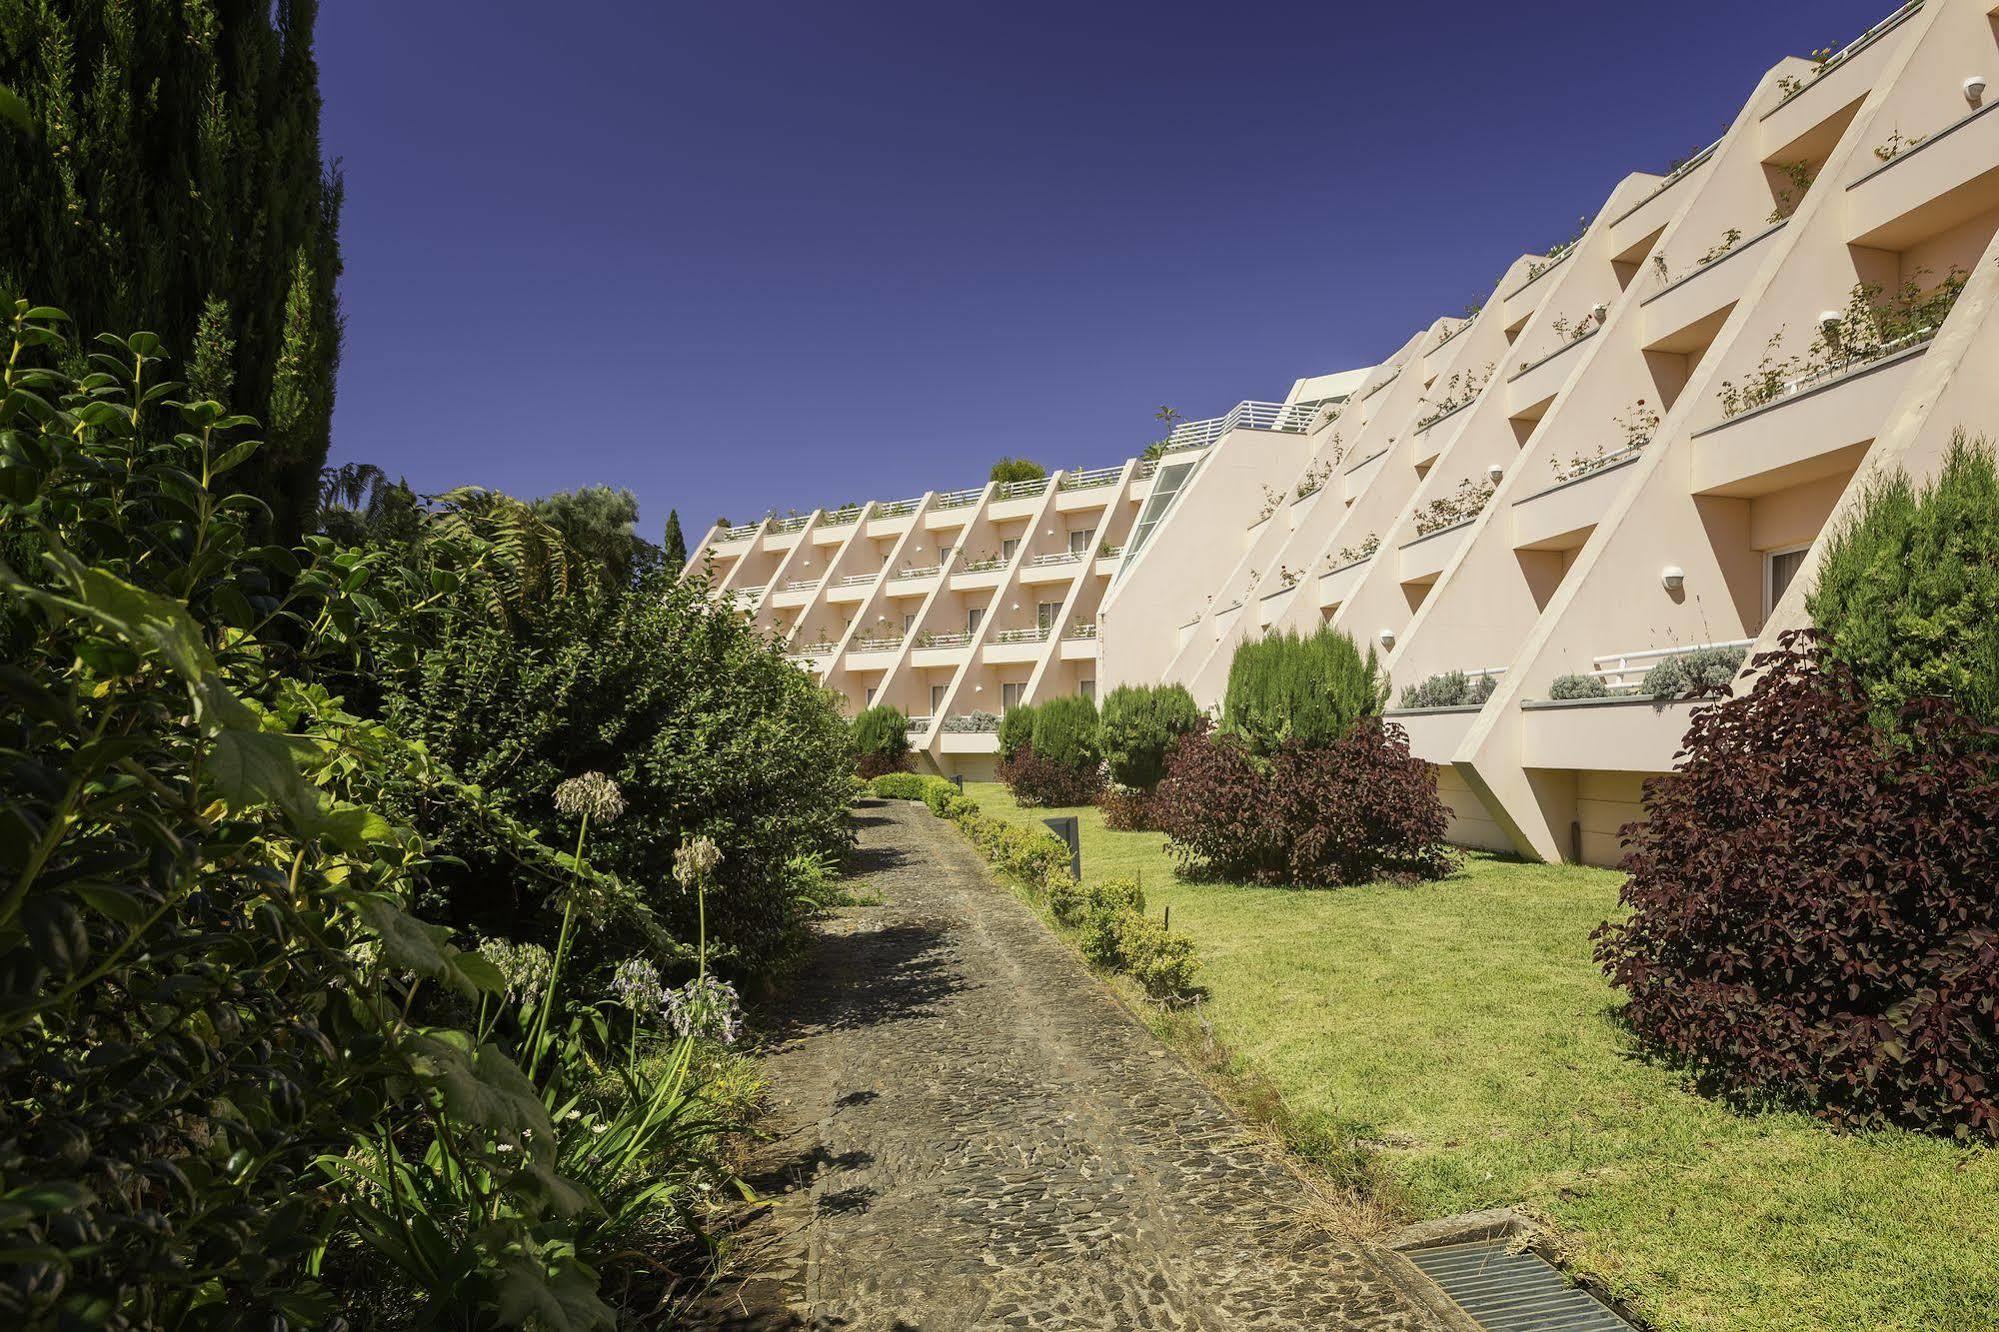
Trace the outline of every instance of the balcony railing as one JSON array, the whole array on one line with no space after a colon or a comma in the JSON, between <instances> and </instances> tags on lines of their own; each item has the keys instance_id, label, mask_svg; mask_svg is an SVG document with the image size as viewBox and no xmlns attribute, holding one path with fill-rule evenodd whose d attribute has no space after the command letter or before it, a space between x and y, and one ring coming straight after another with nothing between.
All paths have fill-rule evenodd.
<instances>
[{"instance_id":1,"label":"balcony railing","mask_svg":"<svg viewBox=\"0 0 1999 1332\"><path fill-rule=\"evenodd\" d=\"M1601 330L1601 324L1592 326L1588 331L1571 336L1560 346L1524 366L1509 377L1507 382L1511 383L1520 379L1593 337Z\"/></svg>"},{"instance_id":2,"label":"balcony railing","mask_svg":"<svg viewBox=\"0 0 1999 1332\"><path fill-rule=\"evenodd\" d=\"M826 511L823 515L821 525L825 527L840 527L850 525L858 520L863 510L860 505L853 505L834 510Z\"/></svg>"},{"instance_id":3,"label":"balcony railing","mask_svg":"<svg viewBox=\"0 0 1999 1332\"><path fill-rule=\"evenodd\" d=\"M1593 659L1593 669L1586 673L1614 692L1636 690L1642 681L1644 674L1662 661L1716 649L1747 649L1755 640L1743 639L1723 642L1631 651L1600 655ZM1627 678L1635 674L1637 679Z\"/></svg>"},{"instance_id":4,"label":"balcony railing","mask_svg":"<svg viewBox=\"0 0 1999 1332\"><path fill-rule=\"evenodd\" d=\"M718 533L716 538L717 542L731 542L748 538L756 533L759 524L751 523L723 527Z\"/></svg>"},{"instance_id":5,"label":"balcony railing","mask_svg":"<svg viewBox=\"0 0 1999 1332\"><path fill-rule=\"evenodd\" d=\"M1029 567L1044 567L1064 565L1080 562L1086 558L1086 552L1078 551L1064 551L1034 556L1027 561Z\"/></svg>"},{"instance_id":6,"label":"balcony railing","mask_svg":"<svg viewBox=\"0 0 1999 1332\"><path fill-rule=\"evenodd\" d=\"M844 576L838 579L834 585L841 588L868 586L876 582L880 575L876 573L863 573Z\"/></svg>"},{"instance_id":7,"label":"balcony railing","mask_svg":"<svg viewBox=\"0 0 1999 1332\"><path fill-rule=\"evenodd\" d=\"M769 530L775 534L787 533L800 530L805 527L809 520L810 515L797 515L771 521Z\"/></svg>"},{"instance_id":8,"label":"balcony railing","mask_svg":"<svg viewBox=\"0 0 1999 1332\"><path fill-rule=\"evenodd\" d=\"M731 599L741 604L753 602L760 598L766 590L767 584L758 586L735 589L730 594Z\"/></svg>"},{"instance_id":9,"label":"balcony railing","mask_svg":"<svg viewBox=\"0 0 1999 1332\"><path fill-rule=\"evenodd\" d=\"M946 717L941 728L943 733L964 734L980 734L998 732L1000 719L996 713L975 712L968 714L958 714Z\"/></svg>"},{"instance_id":10,"label":"balcony railing","mask_svg":"<svg viewBox=\"0 0 1999 1332\"><path fill-rule=\"evenodd\" d=\"M932 716L912 716L907 719L906 726L906 733L926 733L930 728L934 720Z\"/></svg>"},{"instance_id":11,"label":"balcony railing","mask_svg":"<svg viewBox=\"0 0 1999 1332\"><path fill-rule=\"evenodd\" d=\"M814 589L820 586L822 579L787 580L780 589L785 592L804 591Z\"/></svg>"},{"instance_id":12,"label":"balcony railing","mask_svg":"<svg viewBox=\"0 0 1999 1332\"><path fill-rule=\"evenodd\" d=\"M969 646L974 636L971 630L945 633L920 635L914 646L919 649L951 648Z\"/></svg>"},{"instance_id":13,"label":"balcony railing","mask_svg":"<svg viewBox=\"0 0 1999 1332\"><path fill-rule=\"evenodd\" d=\"M1123 471L1121 466L1082 470L1065 473L1062 479L1060 488L1065 491L1094 488L1115 483Z\"/></svg>"},{"instance_id":14,"label":"balcony railing","mask_svg":"<svg viewBox=\"0 0 1999 1332\"><path fill-rule=\"evenodd\" d=\"M905 568L898 571L892 576L896 580L909 580L933 577L939 575L942 571L942 565L934 565L915 569Z\"/></svg>"},{"instance_id":15,"label":"balcony railing","mask_svg":"<svg viewBox=\"0 0 1999 1332\"><path fill-rule=\"evenodd\" d=\"M1009 562L1008 557L1001 556L984 559L968 561L962 571L966 573L978 573L994 571L1004 569Z\"/></svg>"},{"instance_id":16,"label":"balcony railing","mask_svg":"<svg viewBox=\"0 0 1999 1332\"><path fill-rule=\"evenodd\" d=\"M1134 472L1134 481L1150 478L1157 472L1160 463L1157 458L1141 460Z\"/></svg>"},{"instance_id":17,"label":"balcony railing","mask_svg":"<svg viewBox=\"0 0 1999 1332\"><path fill-rule=\"evenodd\" d=\"M892 651L900 647L904 641L902 635L890 635L886 636L872 636L857 638L852 645L852 650L862 652Z\"/></svg>"},{"instance_id":18,"label":"balcony railing","mask_svg":"<svg viewBox=\"0 0 1999 1332\"><path fill-rule=\"evenodd\" d=\"M877 502L872 516L878 518L906 516L915 512L921 502L921 497L893 502Z\"/></svg>"},{"instance_id":19,"label":"balcony railing","mask_svg":"<svg viewBox=\"0 0 1999 1332\"><path fill-rule=\"evenodd\" d=\"M975 487L939 494L933 507L939 510L955 509L976 503L984 491L984 487Z\"/></svg>"},{"instance_id":20,"label":"balcony railing","mask_svg":"<svg viewBox=\"0 0 1999 1332\"><path fill-rule=\"evenodd\" d=\"M1221 417L1179 423L1175 426L1165 443L1168 451L1208 447L1234 429L1253 429L1307 434L1324 406L1321 402L1287 404L1263 401L1244 400Z\"/></svg>"},{"instance_id":21,"label":"balcony railing","mask_svg":"<svg viewBox=\"0 0 1999 1332\"><path fill-rule=\"evenodd\" d=\"M1816 67L1808 78L1787 92L1771 110L1763 115L1765 119L1863 50L1923 7L1924 0L1910 0L1885 18L1872 26Z\"/></svg>"},{"instance_id":22,"label":"balcony railing","mask_svg":"<svg viewBox=\"0 0 1999 1332\"><path fill-rule=\"evenodd\" d=\"M1063 633L1063 637L1068 640L1094 640L1098 638L1098 624L1092 623L1073 625Z\"/></svg>"},{"instance_id":23,"label":"balcony railing","mask_svg":"<svg viewBox=\"0 0 1999 1332\"><path fill-rule=\"evenodd\" d=\"M995 634L995 643L1003 645L1014 645L1046 642L1051 631L1045 627L1003 630Z\"/></svg>"},{"instance_id":24,"label":"balcony railing","mask_svg":"<svg viewBox=\"0 0 1999 1332\"><path fill-rule=\"evenodd\" d=\"M802 658L813 658L831 655L838 650L838 643L823 640L817 642L806 644L794 649L791 655Z\"/></svg>"},{"instance_id":25,"label":"balcony railing","mask_svg":"<svg viewBox=\"0 0 1999 1332\"><path fill-rule=\"evenodd\" d=\"M1109 546L1100 549L1098 557L1107 559L1120 557L1124 554L1126 547L1121 545Z\"/></svg>"},{"instance_id":26,"label":"balcony railing","mask_svg":"<svg viewBox=\"0 0 1999 1332\"><path fill-rule=\"evenodd\" d=\"M995 492L995 500L1018 498L1042 494L1048 489L1049 481L1046 477L1037 479L1009 482L999 485Z\"/></svg>"}]
</instances>

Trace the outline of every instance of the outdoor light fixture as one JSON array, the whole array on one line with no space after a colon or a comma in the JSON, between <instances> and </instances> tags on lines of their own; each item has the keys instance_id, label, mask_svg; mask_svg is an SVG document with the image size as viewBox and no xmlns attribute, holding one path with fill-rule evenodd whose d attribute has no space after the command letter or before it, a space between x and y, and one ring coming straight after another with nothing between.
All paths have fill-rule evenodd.
<instances>
[{"instance_id":1,"label":"outdoor light fixture","mask_svg":"<svg viewBox=\"0 0 1999 1332\"><path fill-rule=\"evenodd\" d=\"M1384 649L1392 649L1395 642L1396 636L1392 629L1384 627L1378 632L1378 637Z\"/></svg>"},{"instance_id":2,"label":"outdoor light fixture","mask_svg":"<svg viewBox=\"0 0 1999 1332\"><path fill-rule=\"evenodd\" d=\"M1018 602L1009 604L1012 611L1017 611L1021 608Z\"/></svg>"},{"instance_id":3,"label":"outdoor light fixture","mask_svg":"<svg viewBox=\"0 0 1999 1332\"><path fill-rule=\"evenodd\" d=\"M1592 306L1592 316L1600 327L1607 318L1608 310L1607 303L1599 302Z\"/></svg>"},{"instance_id":4,"label":"outdoor light fixture","mask_svg":"<svg viewBox=\"0 0 1999 1332\"><path fill-rule=\"evenodd\" d=\"M1967 102L1974 108L1980 107L1986 86L1986 79L1983 75L1974 74L1963 81L1962 90Z\"/></svg>"},{"instance_id":5,"label":"outdoor light fixture","mask_svg":"<svg viewBox=\"0 0 1999 1332\"><path fill-rule=\"evenodd\" d=\"M1684 586L1685 575L1683 569L1678 566L1667 566L1661 572L1661 582L1664 589L1670 593L1679 592Z\"/></svg>"},{"instance_id":6,"label":"outdoor light fixture","mask_svg":"<svg viewBox=\"0 0 1999 1332\"><path fill-rule=\"evenodd\" d=\"M1829 342L1836 342L1843 323L1843 316L1841 312L1833 310L1824 310L1818 315L1817 323Z\"/></svg>"},{"instance_id":7,"label":"outdoor light fixture","mask_svg":"<svg viewBox=\"0 0 1999 1332\"><path fill-rule=\"evenodd\" d=\"M1499 464L1491 464L1485 469L1489 478L1496 486L1502 479L1506 470Z\"/></svg>"}]
</instances>

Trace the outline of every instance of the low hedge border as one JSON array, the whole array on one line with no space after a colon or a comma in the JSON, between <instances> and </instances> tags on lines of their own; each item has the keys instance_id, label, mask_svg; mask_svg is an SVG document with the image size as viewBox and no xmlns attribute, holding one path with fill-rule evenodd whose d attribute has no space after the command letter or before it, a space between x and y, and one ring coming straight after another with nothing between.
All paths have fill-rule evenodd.
<instances>
[{"instance_id":1,"label":"low hedge border","mask_svg":"<svg viewBox=\"0 0 1999 1332\"><path fill-rule=\"evenodd\" d=\"M962 795L954 784L940 777L900 773L879 776L868 785L875 797L922 802L934 815L952 822L983 856L1051 917L1058 933L1068 939L1095 970L1130 976L1152 1000L1169 1005L1186 1004L1202 994L1196 978L1200 964L1191 939L1170 933L1147 915L1142 887L1136 878L1112 879L1084 886L1069 873L1069 848L1059 839L982 813L976 802Z\"/></svg>"}]
</instances>

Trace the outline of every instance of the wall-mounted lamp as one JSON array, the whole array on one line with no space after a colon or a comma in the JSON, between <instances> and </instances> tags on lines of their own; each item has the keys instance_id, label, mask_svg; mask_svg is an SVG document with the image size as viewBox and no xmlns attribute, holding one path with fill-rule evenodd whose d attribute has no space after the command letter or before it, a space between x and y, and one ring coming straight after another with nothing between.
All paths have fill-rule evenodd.
<instances>
[{"instance_id":1,"label":"wall-mounted lamp","mask_svg":"<svg viewBox=\"0 0 1999 1332\"><path fill-rule=\"evenodd\" d=\"M1019 611L1020 607L1019 603L1011 603L1010 608L1013 611Z\"/></svg>"},{"instance_id":2,"label":"wall-mounted lamp","mask_svg":"<svg viewBox=\"0 0 1999 1332\"><path fill-rule=\"evenodd\" d=\"M974 690L975 693L983 693L983 684L978 685L975 685Z\"/></svg>"},{"instance_id":3,"label":"wall-mounted lamp","mask_svg":"<svg viewBox=\"0 0 1999 1332\"><path fill-rule=\"evenodd\" d=\"M1384 627L1378 633L1378 638L1384 649L1392 649L1396 640L1396 634L1392 629Z\"/></svg>"},{"instance_id":4,"label":"wall-mounted lamp","mask_svg":"<svg viewBox=\"0 0 1999 1332\"><path fill-rule=\"evenodd\" d=\"M1504 478L1505 470L1503 466L1497 463L1488 465L1486 472L1490 480L1496 485Z\"/></svg>"},{"instance_id":5,"label":"wall-mounted lamp","mask_svg":"<svg viewBox=\"0 0 1999 1332\"><path fill-rule=\"evenodd\" d=\"M1843 323L1843 314L1836 310L1825 310L1820 312L1816 321L1820 329L1831 338L1836 336Z\"/></svg>"},{"instance_id":6,"label":"wall-mounted lamp","mask_svg":"<svg viewBox=\"0 0 1999 1332\"><path fill-rule=\"evenodd\" d=\"M879 614L877 618L878 622L886 623L888 616L885 614Z\"/></svg>"},{"instance_id":7,"label":"wall-mounted lamp","mask_svg":"<svg viewBox=\"0 0 1999 1332\"><path fill-rule=\"evenodd\" d=\"M1963 81L1962 88L1963 94L1970 105L1975 109L1981 105L1986 86L1986 79L1983 75L1974 74Z\"/></svg>"},{"instance_id":8,"label":"wall-mounted lamp","mask_svg":"<svg viewBox=\"0 0 1999 1332\"><path fill-rule=\"evenodd\" d=\"M1677 593L1683 589L1685 578L1684 570L1678 566L1666 566L1661 572L1661 583L1663 588L1670 593Z\"/></svg>"},{"instance_id":9,"label":"wall-mounted lamp","mask_svg":"<svg viewBox=\"0 0 1999 1332\"><path fill-rule=\"evenodd\" d=\"M1601 326L1607 318L1609 308L1607 303L1599 302L1592 306L1591 313L1596 323Z\"/></svg>"}]
</instances>

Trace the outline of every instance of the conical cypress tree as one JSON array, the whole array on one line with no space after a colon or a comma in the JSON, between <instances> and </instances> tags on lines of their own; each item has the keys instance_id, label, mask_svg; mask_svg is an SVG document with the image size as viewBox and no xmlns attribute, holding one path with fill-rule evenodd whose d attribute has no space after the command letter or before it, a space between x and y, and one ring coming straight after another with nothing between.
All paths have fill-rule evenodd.
<instances>
[{"instance_id":1,"label":"conical cypress tree","mask_svg":"<svg viewBox=\"0 0 1999 1332\"><path fill-rule=\"evenodd\" d=\"M664 530L662 551L663 561L668 570L677 573L685 566L687 559L687 548L676 509L670 509Z\"/></svg>"},{"instance_id":2,"label":"conical cypress tree","mask_svg":"<svg viewBox=\"0 0 1999 1332\"><path fill-rule=\"evenodd\" d=\"M0 292L63 308L76 320L80 346L97 332L154 331L181 360L175 374L202 393L232 387L231 407L264 421L268 448L238 479L272 506L277 536L290 538L311 521L318 473L327 452L340 333L336 294L341 183L320 158L317 72L311 46L317 0L0 0L0 84L17 93L33 131L0 136Z\"/></svg>"}]
</instances>

